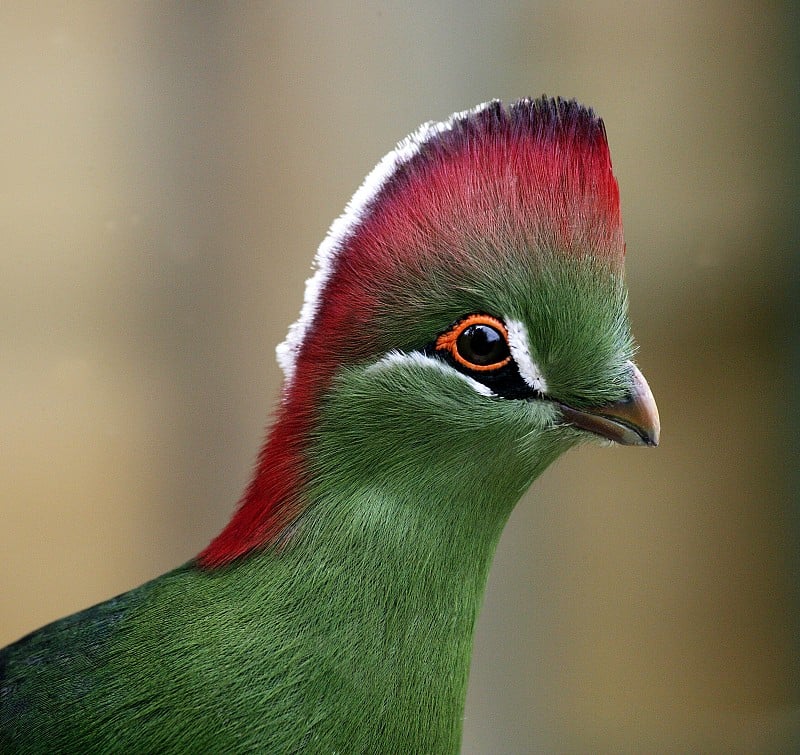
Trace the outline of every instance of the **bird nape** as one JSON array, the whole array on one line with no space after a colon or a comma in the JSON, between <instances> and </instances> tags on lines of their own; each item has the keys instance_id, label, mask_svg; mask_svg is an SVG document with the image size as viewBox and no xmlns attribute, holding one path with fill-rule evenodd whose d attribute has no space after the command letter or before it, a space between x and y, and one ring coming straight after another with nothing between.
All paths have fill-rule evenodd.
<instances>
[{"instance_id":1,"label":"bird nape","mask_svg":"<svg viewBox=\"0 0 800 755\"><path fill-rule=\"evenodd\" d=\"M619 203L603 122L575 101L543 98L504 105L496 101L422 127L397 145L372 171L320 246L300 317L277 352L286 376L281 403L250 483L231 522L195 560L128 593L39 629L0 652L0 750L4 752L108 752L445 753L458 751L474 627L494 549L508 516L524 490L557 456L582 440L597 439L631 445L657 445L660 422L650 390L634 363L623 274L624 248Z\"/></svg>"}]
</instances>

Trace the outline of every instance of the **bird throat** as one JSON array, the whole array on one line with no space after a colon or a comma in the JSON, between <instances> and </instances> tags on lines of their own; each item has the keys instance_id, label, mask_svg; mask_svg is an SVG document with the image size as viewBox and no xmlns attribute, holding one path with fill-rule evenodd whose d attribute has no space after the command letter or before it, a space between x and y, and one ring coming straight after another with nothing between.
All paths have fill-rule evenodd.
<instances>
[{"instance_id":1,"label":"bird throat","mask_svg":"<svg viewBox=\"0 0 800 755\"><path fill-rule=\"evenodd\" d=\"M282 634L293 633L289 661L297 670L297 705L304 711L303 720L319 722L307 732L304 743L311 751L386 752L458 752L474 630L491 561L503 522L497 522L478 533L472 523L429 514L434 508L463 502L442 499L434 488L415 498L377 488L363 488L333 499L320 498L309 509L285 550L253 557L270 561L267 579L274 580L276 565L286 581L282 587L291 598L290 625L279 627ZM480 500L462 503L480 506Z\"/></svg>"},{"instance_id":2,"label":"bird throat","mask_svg":"<svg viewBox=\"0 0 800 755\"><path fill-rule=\"evenodd\" d=\"M308 505L283 547L252 558L269 561L268 579L274 580L277 567L292 601L290 615L299 645L295 666L307 669L298 703L307 707L308 717L321 720L307 741L313 751L458 752L474 631L492 558L507 517L528 485L565 447L550 440L525 444L502 425L446 443L420 409L413 418L421 442L410 445L402 435L410 423L392 424L370 401L386 404L375 376L369 376L369 399L354 397L364 373L352 372L328 404L309 452L311 467ZM487 443L498 446L494 452L507 455L507 464L481 463L480 453ZM403 400L413 401L413 392L407 391L392 402L393 411L402 410ZM316 657L313 667L301 662L306 657Z\"/></svg>"}]
</instances>

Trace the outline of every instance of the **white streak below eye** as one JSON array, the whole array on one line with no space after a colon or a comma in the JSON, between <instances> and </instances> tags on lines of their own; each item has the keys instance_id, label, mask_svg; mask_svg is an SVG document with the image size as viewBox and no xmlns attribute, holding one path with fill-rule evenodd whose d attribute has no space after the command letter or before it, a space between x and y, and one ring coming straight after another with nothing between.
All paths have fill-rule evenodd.
<instances>
[{"instance_id":1,"label":"white streak below eye","mask_svg":"<svg viewBox=\"0 0 800 755\"><path fill-rule=\"evenodd\" d=\"M527 331L523 323L515 320L505 320L511 354L525 383L540 393L547 394L548 386L541 370L531 358Z\"/></svg>"},{"instance_id":2,"label":"white streak below eye","mask_svg":"<svg viewBox=\"0 0 800 755\"><path fill-rule=\"evenodd\" d=\"M435 369L449 376L454 376L464 381L475 391L481 395L488 397L497 397L488 387L451 367L439 359L427 356L419 352L412 352L408 353L397 351L390 351L381 359L367 368L368 372L377 371L389 368L394 365L405 364L414 365L426 368Z\"/></svg>"}]
</instances>

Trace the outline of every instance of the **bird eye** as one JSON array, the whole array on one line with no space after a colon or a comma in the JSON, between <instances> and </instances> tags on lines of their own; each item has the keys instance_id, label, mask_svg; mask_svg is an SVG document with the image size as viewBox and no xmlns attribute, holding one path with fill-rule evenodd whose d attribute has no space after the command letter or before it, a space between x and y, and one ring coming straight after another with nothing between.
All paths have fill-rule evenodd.
<instances>
[{"instance_id":1,"label":"bird eye","mask_svg":"<svg viewBox=\"0 0 800 755\"><path fill-rule=\"evenodd\" d=\"M475 314L462 319L436 340L436 350L447 352L456 362L471 370L486 371L499 369L509 363L511 359L506 328L500 320L489 315Z\"/></svg>"}]
</instances>

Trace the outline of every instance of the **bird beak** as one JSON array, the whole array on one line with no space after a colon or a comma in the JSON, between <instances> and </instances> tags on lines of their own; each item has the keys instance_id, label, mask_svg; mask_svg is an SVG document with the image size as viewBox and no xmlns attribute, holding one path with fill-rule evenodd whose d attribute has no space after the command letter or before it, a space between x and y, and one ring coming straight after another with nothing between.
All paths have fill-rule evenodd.
<instances>
[{"instance_id":1,"label":"bird beak","mask_svg":"<svg viewBox=\"0 0 800 755\"><path fill-rule=\"evenodd\" d=\"M633 362L629 362L632 375L632 388L629 396L622 401L601 407L580 411L563 404L559 404L562 415L570 424L624 445L658 446L660 432L660 421L657 407L647 381Z\"/></svg>"}]
</instances>

